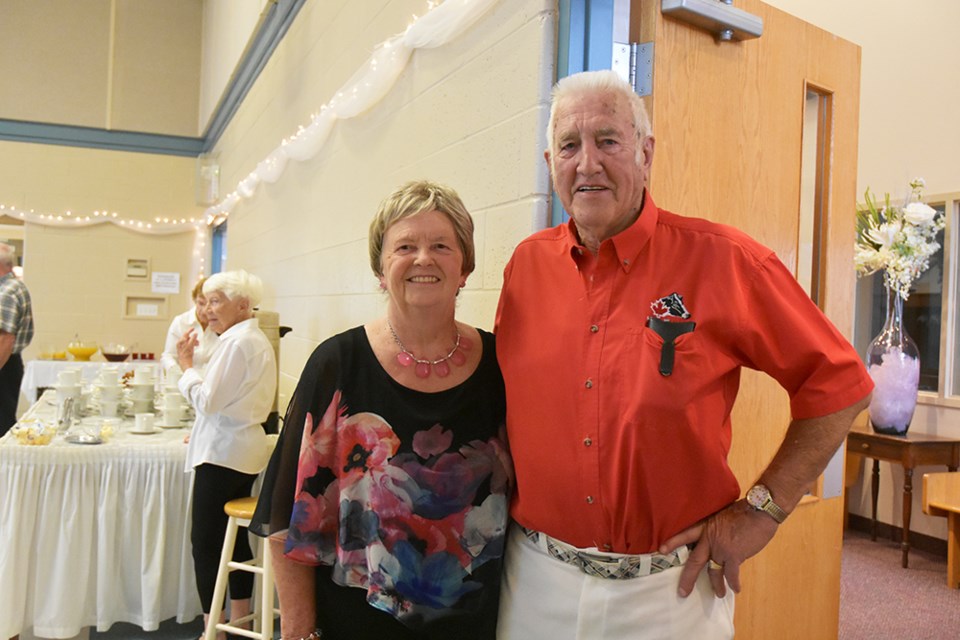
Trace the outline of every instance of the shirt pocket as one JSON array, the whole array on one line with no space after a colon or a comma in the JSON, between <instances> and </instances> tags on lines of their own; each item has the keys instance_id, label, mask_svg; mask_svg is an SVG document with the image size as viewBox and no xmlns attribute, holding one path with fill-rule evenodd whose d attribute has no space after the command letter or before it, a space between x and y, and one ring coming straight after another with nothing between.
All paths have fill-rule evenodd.
<instances>
[{"instance_id":1,"label":"shirt pocket","mask_svg":"<svg viewBox=\"0 0 960 640\"><path fill-rule=\"evenodd\" d=\"M657 332L646 326L629 327L623 335L624 340L620 357L609 363L612 377L616 382L618 396L611 401L618 407L614 413L637 425L641 431L653 433L662 428L675 432L679 425L688 424L693 414L697 413L706 393L711 392L703 386L710 377L709 360L702 351L705 341L696 330L677 337L674 342L674 361L671 375L663 375L660 371L662 350L665 341Z\"/></svg>"},{"instance_id":2,"label":"shirt pocket","mask_svg":"<svg viewBox=\"0 0 960 640\"><path fill-rule=\"evenodd\" d=\"M642 335L647 347L652 347L660 352L654 356L659 374L665 377L672 376L676 368L678 356L683 356L687 359L696 355L697 343L696 322L667 322L651 317L643 328Z\"/></svg>"}]
</instances>

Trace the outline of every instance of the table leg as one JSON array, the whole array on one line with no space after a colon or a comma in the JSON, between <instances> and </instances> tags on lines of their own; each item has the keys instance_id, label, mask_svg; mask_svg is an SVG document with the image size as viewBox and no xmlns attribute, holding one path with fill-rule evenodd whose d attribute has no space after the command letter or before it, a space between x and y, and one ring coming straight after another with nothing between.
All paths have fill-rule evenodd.
<instances>
[{"instance_id":1,"label":"table leg","mask_svg":"<svg viewBox=\"0 0 960 640\"><path fill-rule=\"evenodd\" d=\"M947 579L948 587L952 589L960 587L960 549L958 549L960 530L960 514L953 512L948 512L948 572Z\"/></svg>"},{"instance_id":2,"label":"table leg","mask_svg":"<svg viewBox=\"0 0 960 640\"><path fill-rule=\"evenodd\" d=\"M902 568L908 568L909 538L910 524L912 508L912 483L913 469L904 467L903 513L903 524L901 548L902 552Z\"/></svg>"},{"instance_id":3,"label":"table leg","mask_svg":"<svg viewBox=\"0 0 960 640\"><path fill-rule=\"evenodd\" d=\"M873 459L873 466L871 484L872 512L871 540L876 542L877 532L877 508L879 489L879 471L880 463L878 459Z\"/></svg>"}]
</instances>

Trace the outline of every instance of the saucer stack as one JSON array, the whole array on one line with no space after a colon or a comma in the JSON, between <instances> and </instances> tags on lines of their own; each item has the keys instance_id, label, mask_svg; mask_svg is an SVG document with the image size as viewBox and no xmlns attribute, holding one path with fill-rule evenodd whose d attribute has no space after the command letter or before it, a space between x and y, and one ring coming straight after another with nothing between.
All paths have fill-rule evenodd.
<instances>
[{"instance_id":1,"label":"saucer stack","mask_svg":"<svg viewBox=\"0 0 960 640\"><path fill-rule=\"evenodd\" d=\"M160 404L161 410L161 421L159 426L169 428L174 428L182 426L184 420L187 416L187 411L188 407L185 400L176 387L166 387Z\"/></svg>"},{"instance_id":2,"label":"saucer stack","mask_svg":"<svg viewBox=\"0 0 960 640\"><path fill-rule=\"evenodd\" d=\"M153 378L151 367L138 367L134 372L133 378L129 385L131 401L132 406L131 410L133 414L146 413L152 412L154 408L155 388L155 382Z\"/></svg>"},{"instance_id":3,"label":"saucer stack","mask_svg":"<svg viewBox=\"0 0 960 640\"><path fill-rule=\"evenodd\" d=\"M122 394L122 386L120 383L120 373L116 368L110 367L106 367L101 370L99 378L95 384L95 388L99 396L100 415L104 417L114 417L118 415Z\"/></svg>"}]
</instances>

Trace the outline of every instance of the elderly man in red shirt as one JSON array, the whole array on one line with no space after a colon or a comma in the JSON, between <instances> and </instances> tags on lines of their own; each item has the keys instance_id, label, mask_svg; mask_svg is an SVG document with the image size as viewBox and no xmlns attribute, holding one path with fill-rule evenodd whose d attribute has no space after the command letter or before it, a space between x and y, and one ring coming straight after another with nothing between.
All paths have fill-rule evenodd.
<instances>
[{"instance_id":1,"label":"elderly man in red shirt","mask_svg":"<svg viewBox=\"0 0 960 640\"><path fill-rule=\"evenodd\" d=\"M498 636L507 640L627 638L733 638L733 592L739 591L739 565L766 545L841 444L854 418L866 405L873 385L855 351L811 300L772 251L733 228L660 210L646 187L655 145L641 99L613 72L601 70L563 78L554 89L545 155L557 194L572 219L566 224L539 232L522 242L507 265L497 318L497 351L507 389L507 426L517 477L500 613ZM726 461L731 439L730 415L743 366L766 372L788 390L793 418L782 446L745 499Z\"/></svg>"}]
</instances>

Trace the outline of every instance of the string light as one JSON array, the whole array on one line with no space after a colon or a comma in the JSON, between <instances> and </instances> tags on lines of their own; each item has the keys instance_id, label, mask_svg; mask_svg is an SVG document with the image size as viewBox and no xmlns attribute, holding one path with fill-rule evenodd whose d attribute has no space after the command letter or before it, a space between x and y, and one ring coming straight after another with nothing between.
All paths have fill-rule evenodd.
<instances>
[{"instance_id":1,"label":"string light","mask_svg":"<svg viewBox=\"0 0 960 640\"><path fill-rule=\"evenodd\" d=\"M69 226L73 228L87 226L106 224L114 224L130 230L165 234L182 233L201 226L200 222L195 218L155 217L154 222L145 222L141 220L122 218L118 213L96 210L89 214L80 214L70 209L66 210L61 214L49 212L45 213L36 213L34 209L25 210L12 205L0 204L0 214L19 218L25 222L47 226Z\"/></svg>"}]
</instances>

